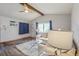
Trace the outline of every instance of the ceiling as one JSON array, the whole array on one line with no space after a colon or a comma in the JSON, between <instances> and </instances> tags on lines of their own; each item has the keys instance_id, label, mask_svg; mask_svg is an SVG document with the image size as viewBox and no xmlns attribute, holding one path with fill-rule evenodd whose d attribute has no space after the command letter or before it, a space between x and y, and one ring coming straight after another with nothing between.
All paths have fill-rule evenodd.
<instances>
[{"instance_id":1,"label":"ceiling","mask_svg":"<svg viewBox=\"0 0 79 59\"><path fill-rule=\"evenodd\" d=\"M63 3L40 3L36 4L31 4L31 5L39 10L45 14L67 14L71 13L72 5L73 4Z\"/></svg>"},{"instance_id":2,"label":"ceiling","mask_svg":"<svg viewBox=\"0 0 79 59\"><path fill-rule=\"evenodd\" d=\"M0 3L0 15L2 16L6 16L20 19L31 20L35 19L37 17L41 16L41 15L34 11L28 12L30 13L18 12L23 10L22 5L21 5L18 3ZM70 14L72 9L72 4L70 3L71 4L65 3L31 3L30 5L42 12L42 13L47 14Z\"/></svg>"}]
</instances>

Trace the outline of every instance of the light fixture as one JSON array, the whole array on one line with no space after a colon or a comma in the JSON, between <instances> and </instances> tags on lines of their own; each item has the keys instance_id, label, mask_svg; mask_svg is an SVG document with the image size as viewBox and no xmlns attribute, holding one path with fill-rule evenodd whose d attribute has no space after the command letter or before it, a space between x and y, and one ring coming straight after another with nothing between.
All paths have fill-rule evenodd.
<instances>
[{"instance_id":1,"label":"light fixture","mask_svg":"<svg viewBox=\"0 0 79 59\"><path fill-rule=\"evenodd\" d=\"M28 13L29 11L29 9L27 5L25 3L24 6L24 12Z\"/></svg>"},{"instance_id":2,"label":"light fixture","mask_svg":"<svg viewBox=\"0 0 79 59\"><path fill-rule=\"evenodd\" d=\"M26 10L24 12L28 13L30 11Z\"/></svg>"},{"instance_id":3,"label":"light fixture","mask_svg":"<svg viewBox=\"0 0 79 59\"><path fill-rule=\"evenodd\" d=\"M20 12L24 12L27 13L31 11L28 6L24 3L23 8L24 10Z\"/></svg>"}]
</instances>

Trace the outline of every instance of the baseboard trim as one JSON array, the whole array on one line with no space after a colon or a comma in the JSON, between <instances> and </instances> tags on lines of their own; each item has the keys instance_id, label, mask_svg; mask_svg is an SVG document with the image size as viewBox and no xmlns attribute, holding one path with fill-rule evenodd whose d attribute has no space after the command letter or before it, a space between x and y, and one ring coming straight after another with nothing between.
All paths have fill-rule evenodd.
<instances>
[{"instance_id":1,"label":"baseboard trim","mask_svg":"<svg viewBox=\"0 0 79 59\"><path fill-rule=\"evenodd\" d=\"M5 44L9 43L14 42L14 45L16 41L21 40L30 39L28 38L33 39L35 39L35 37L27 36L29 37L24 37L22 38L9 41L0 42L0 44Z\"/></svg>"}]
</instances>

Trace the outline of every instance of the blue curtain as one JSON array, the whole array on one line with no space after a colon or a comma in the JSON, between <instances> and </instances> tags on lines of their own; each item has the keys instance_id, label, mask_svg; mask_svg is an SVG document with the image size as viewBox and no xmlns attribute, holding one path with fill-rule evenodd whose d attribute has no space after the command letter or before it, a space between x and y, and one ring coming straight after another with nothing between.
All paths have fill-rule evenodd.
<instances>
[{"instance_id":1,"label":"blue curtain","mask_svg":"<svg viewBox=\"0 0 79 59\"><path fill-rule=\"evenodd\" d=\"M38 22L36 22L36 29L38 29ZM36 36L38 34L36 31Z\"/></svg>"},{"instance_id":2,"label":"blue curtain","mask_svg":"<svg viewBox=\"0 0 79 59\"><path fill-rule=\"evenodd\" d=\"M52 30L52 21L51 20L49 21L50 25L50 30Z\"/></svg>"}]
</instances>

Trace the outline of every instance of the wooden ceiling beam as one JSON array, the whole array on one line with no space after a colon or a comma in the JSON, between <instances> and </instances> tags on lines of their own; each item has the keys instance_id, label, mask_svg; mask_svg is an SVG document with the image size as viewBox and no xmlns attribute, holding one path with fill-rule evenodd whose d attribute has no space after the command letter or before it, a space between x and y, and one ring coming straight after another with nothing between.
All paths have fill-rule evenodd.
<instances>
[{"instance_id":1,"label":"wooden ceiling beam","mask_svg":"<svg viewBox=\"0 0 79 59\"><path fill-rule=\"evenodd\" d=\"M40 11L35 8L27 3L20 3L20 4L24 6L24 4L25 4L29 7L28 8L33 10L43 16L44 14Z\"/></svg>"}]
</instances>

